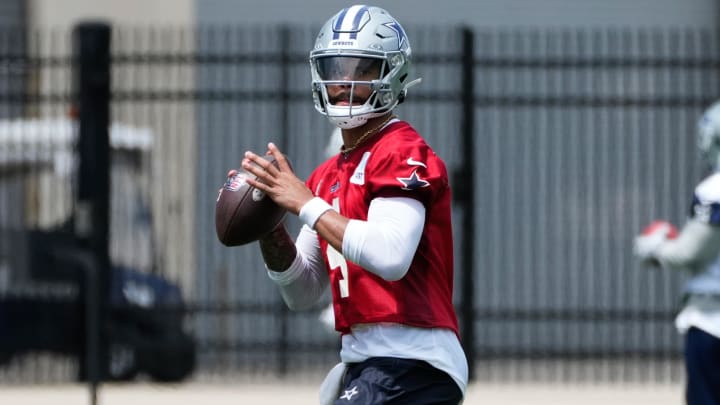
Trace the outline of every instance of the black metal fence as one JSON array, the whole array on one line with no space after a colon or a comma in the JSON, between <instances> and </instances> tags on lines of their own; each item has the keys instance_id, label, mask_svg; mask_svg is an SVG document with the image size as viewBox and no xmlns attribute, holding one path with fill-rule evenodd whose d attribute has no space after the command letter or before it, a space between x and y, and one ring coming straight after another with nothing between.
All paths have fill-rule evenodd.
<instances>
[{"instance_id":1,"label":"black metal fence","mask_svg":"<svg viewBox=\"0 0 720 405\"><path fill-rule=\"evenodd\" d=\"M671 325L684 275L640 269L630 255L631 237L649 220L662 217L681 224L692 186L701 174L694 147L694 119L720 93L717 33L697 30L482 30L409 26L416 71L424 79L397 111L426 137L453 173L456 256L456 301L464 343L476 378L484 380L568 380L667 381L680 379L680 339ZM110 317L134 320L132 312L149 307L155 323L123 329L115 318L107 341L112 378L131 378L145 372L162 381L190 376L165 374L153 366L184 353L192 358L192 379L254 378L267 375L315 379L337 360L338 337L317 319L327 300L312 311L289 313L266 274L256 246L225 249L214 237L213 214L216 192L228 169L237 166L244 149L261 150L272 139L289 155L298 174L305 177L322 159L332 128L311 106L307 55L316 27L206 27L167 29L117 29L112 31L109 143L111 147L109 240L111 307L126 310ZM23 43L0 49L0 148L0 216L2 229L50 229L77 214L77 163L86 159L69 143L77 126L73 112L72 53L67 33L7 34L0 44ZM77 294L72 285L42 285L8 259L0 263L0 297ZM76 370L57 360L32 362L7 355L2 378L62 379ZM146 359L157 345L185 350L188 335L194 343L192 352L169 352L165 358ZM30 351L57 353L51 346ZM290 217L289 226L296 231L299 223ZM152 327L160 334L141 334Z\"/></svg>"}]
</instances>

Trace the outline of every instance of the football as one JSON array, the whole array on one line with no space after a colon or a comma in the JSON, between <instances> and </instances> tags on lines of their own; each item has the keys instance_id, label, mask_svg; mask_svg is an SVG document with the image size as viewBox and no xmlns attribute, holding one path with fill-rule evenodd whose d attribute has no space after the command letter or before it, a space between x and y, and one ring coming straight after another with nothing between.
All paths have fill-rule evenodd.
<instances>
[{"instance_id":1,"label":"football","mask_svg":"<svg viewBox=\"0 0 720 405\"><path fill-rule=\"evenodd\" d=\"M251 176L254 180L254 175L239 168L234 175L227 178L220 190L216 201L215 216L216 233L220 242L226 246L239 246L255 241L269 232L282 222L286 214L286 210L279 206L261 191L249 185L245 180ZM265 155L265 159L278 166L273 156Z\"/></svg>"},{"instance_id":2,"label":"football","mask_svg":"<svg viewBox=\"0 0 720 405\"><path fill-rule=\"evenodd\" d=\"M661 220L655 220L645 227L642 232L642 235L648 235L653 234L657 232L667 232L666 235L667 239L673 239L677 238L678 234L678 230L674 225L667 221Z\"/></svg>"}]
</instances>

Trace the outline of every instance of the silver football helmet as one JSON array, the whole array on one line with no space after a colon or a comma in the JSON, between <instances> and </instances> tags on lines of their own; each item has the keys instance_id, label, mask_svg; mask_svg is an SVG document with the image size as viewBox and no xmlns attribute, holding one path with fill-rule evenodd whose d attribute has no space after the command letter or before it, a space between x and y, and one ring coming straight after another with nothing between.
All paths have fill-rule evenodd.
<instances>
[{"instance_id":1,"label":"silver football helmet","mask_svg":"<svg viewBox=\"0 0 720 405\"><path fill-rule=\"evenodd\" d=\"M704 113L699 120L697 125L698 141L697 139L698 147L703 157L712 167L716 171L720 170L720 100L711 105Z\"/></svg>"},{"instance_id":2,"label":"silver football helmet","mask_svg":"<svg viewBox=\"0 0 720 405\"><path fill-rule=\"evenodd\" d=\"M386 114L405 98L407 90L410 86L419 83L421 79L409 80L411 49L408 39L401 25L386 11L379 7L360 5L354 5L340 11L326 22L317 36L314 47L310 54L313 99L317 110L328 117L333 124L344 129L357 127L365 124L368 119ZM329 92L328 87L336 86L344 89L340 92ZM365 91L359 91L361 86L365 86Z\"/></svg>"}]
</instances>

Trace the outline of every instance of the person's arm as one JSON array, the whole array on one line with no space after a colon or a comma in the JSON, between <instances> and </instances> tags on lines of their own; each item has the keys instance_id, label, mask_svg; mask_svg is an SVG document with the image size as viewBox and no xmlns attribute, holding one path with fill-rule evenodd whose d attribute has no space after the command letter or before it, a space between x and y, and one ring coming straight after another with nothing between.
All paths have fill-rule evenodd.
<instances>
[{"instance_id":1,"label":"person's arm","mask_svg":"<svg viewBox=\"0 0 720 405\"><path fill-rule=\"evenodd\" d=\"M325 269L316 233L304 225L294 243L284 226L280 226L268 235L259 240L262 254L265 261L269 277L278 285L281 294L288 307L293 310L299 310L306 309L312 306L318 301L329 282L328 276Z\"/></svg>"},{"instance_id":2,"label":"person's arm","mask_svg":"<svg viewBox=\"0 0 720 405\"><path fill-rule=\"evenodd\" d=\"M395 198L377 198L372 200L369 209L367 221L350 220L347 225L342 242L342 253L349 260L372 272L386 280L393 281L403 278L409 269L418 247L425 224L425 206L415 199L409 198L393 197Z\"/></svg>"},{"instance_id":3,"label":"person's arm","mask_svg":"<svg viewBox=\"0 0 720 405\"><path fill-rule=\"evenodd\" d=\"M717 257L720 253L720 227L714 226L691 218L684 226L682 230L676 239L668 239L659 245L653 254L654 258L664 267L679 269L701 269L709 262Z\"/></svg>"},{"instance_id":4,"label":"person's arm","mask_svg":"<svg viewBox=\"0 0 720 405\"><path fill-rule=\"evenodd\" d=\"M408 271L420 241L425 221L425 206L415 199L402 197L384 198L380 197L372 200L369 208L367 221L350 220L335 211L325 202L317 198L308 204L317 204L317 208L304 206L300 211L300 218L309 226L314 226L316 230L333 248L342 253L346 259L379 276L388 281L400 280ZM312 211L319 213L314 215Z\"/></svg>"},{"instance_id":5,"label":"person's arm","mask_svg":"<svg viewBox=\"0 0 720 405\"><path fill-rule=\"evenodd\" d=\"M266 265L270 269L279 272L287 270L295 259L297 255L297 250L295 244L284 225L282 224L266 235L259 239L259 243L262 255Z\"/></svg>"},{"instance_id":6,"label":"person's arm","mask_svg":"<svg viewBox=\"0 0 720 405\"><path fill-rule=\"evenodd\" d=\"M242 165L244 169L257 176L257 180L247 179L248 183L264 192L278 204L290 212L297 215L305 225L314 230L337 251L342 253L347 259L388 280L396 280L403 277L409 268L421 237L425 219L425 208L420 202L411 198L375 198L370 205L367 221L352 221L335 211L329 204L318 197L313 197L312 193L303 182L296 177L285 157L273 143L268 143L268 149L278 162L278 168L250 151L246 152Z\"/></svg>"}]
</instances>

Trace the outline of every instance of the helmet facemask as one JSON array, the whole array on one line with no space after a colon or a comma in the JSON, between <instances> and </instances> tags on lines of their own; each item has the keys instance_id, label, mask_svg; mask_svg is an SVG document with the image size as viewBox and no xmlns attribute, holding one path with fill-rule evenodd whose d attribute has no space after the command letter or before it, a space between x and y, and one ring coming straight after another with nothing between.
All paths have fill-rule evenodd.
<instances>
[{"instance_id":1,"label":"helmet facemask","mask_svg":"<svg viewBox=\"0 0 720 405\"><path fill-rule=\"evenodd\" d=\"M392 87L392 78L397 72L399 67L391 68L386 58L363 56L346 56L318 56L311 58L311 65L313 80L313 93L317 109L324 114L340 128L353 128L365 124L368 119L386 114L398 104L398 89Z\"/></svg>"}]
</instances>

